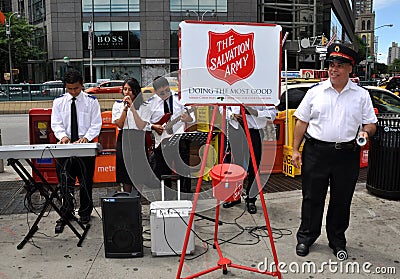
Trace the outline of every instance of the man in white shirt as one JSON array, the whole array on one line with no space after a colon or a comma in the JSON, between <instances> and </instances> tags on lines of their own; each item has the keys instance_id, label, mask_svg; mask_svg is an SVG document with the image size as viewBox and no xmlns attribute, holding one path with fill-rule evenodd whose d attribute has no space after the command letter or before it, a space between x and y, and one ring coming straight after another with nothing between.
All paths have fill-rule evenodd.
<instances>
[{"instance_id":1,"label":"man in white shirt","mask_svg":"<svg viewBox=\"0 0 400 279\"><path fill-rule=\"evenodd\" d=\"M59 144L77 144L90 142L99 135L102 124L101 112L99 103L96 97L90 95L82 91L83 82L83 78L80 72L75 70L71 70L65 74L64 81L67 93L56 98L53 102L51 121L51 127ZM80 220L83 224L87 224L90 220L90 216L93 208L92 197L92 189L95 161L95 157L71 157L57 159L56 169L59 182L61 186L61 191L63 198L63 204L61 209L65 214L66 218L71 217L74 213L74 205L73 203L75 180L77 176L80 184L80 205L79 212ZM57 221L56 232L62 232L66 221L62 218ZM72 113L76 113L75 122L72 117ZM73 102L77 112L73 112L73 103Z\"/></svg>"},{"instance_id":2,"label":"man in white shirt","mask_svg":"<svg viewBox=\"0 0 400 279\"><path fill-rule=\"evenodd\" d=\"M246 206L247 210L250 214L254 214L258 211L255 205L259 191L257 183L255 180L255 173L250 155L249 148L243 125L243 121L239 106L229 106L226 114L229 121L227 139L229 143L231 154L231 162L240 165L245 168L247 165L248 177L248 181L246 191ZM264 135L263 128L266 127L268 120L273 121L276 117L276 109L272 106L250 106L245 107L246 113L246 118L249 130L251 140L256 161L257 168L259 169L262 153L262 142ZM223 203L223 208L229 208L237 204L241 203L241 197L237 200Z\"/></svg>"},{"instance_id":3,"label":"man in white shirt","mask_svg":"<svg viewBox=\"0 0 400 279\"><path fill-rule=\"evenodd\" d=\"M186 140L180 140L178 150L167 146L163 147L162 140L171 136L176 133L180 133L184 132L185 124L189 124L194 123L195 119L194 114L189 112L189 108L185 107L179 100L178 94L170 89L169 84L167 79L163 77L156 77L153 82L153 86L156 94L150 98L143 104L144 108L142 109L140 117L147 123L145 130L150 131L154 131L155 141L154 158L153 156L152 168L156 176L161 180L161 175L168 175L172 173L171 167L173 162L176 173L180 175L180 179L182 184L182 191L186 193L191 193L191 179L189 163L190 153L190 143ZM167 180L166 185L171 184Z\"/></svg>"},{"instance_id":4,"label":"man in white shirt","mask_svg":"<svg viewBox=\"0 0 400 279\"><path fill-rule=\"evenodd\" d=\"M347 259L345 232L349 225L351 202L359 172L360 161L360 148L354 143L357 136L363 137L367 140L375 133L377 120L368 91L354 83L349 78L358 56L355 51L344 45L335 43L328 47L329 79L319 83L310 88L294 114L298 119L295 127L292 160L295 167L302 167L302 192L303 196L301 218L301 224L297 234L296 255L304 257L309 253L309 248L317 239L320 235L326 195L329 185L330 189L330 198L326 221L326 229L330 247L339 260ZM306 138L302 154L298 151L303 138Z\"/></svg>"}]
</instances>

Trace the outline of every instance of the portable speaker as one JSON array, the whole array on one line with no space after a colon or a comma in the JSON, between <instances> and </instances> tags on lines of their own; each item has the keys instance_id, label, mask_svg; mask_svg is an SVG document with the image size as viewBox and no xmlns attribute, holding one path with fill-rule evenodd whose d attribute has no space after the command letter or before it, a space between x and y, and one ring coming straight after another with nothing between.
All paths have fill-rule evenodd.
<instances>
[{"instance_id":1,"label":"portable speaker","mask_svg":"<svg viewBox=\"0 0 400 279\"><path fill-rule=\"evenodd\" d=\"M122 195L115 195L112 197L105 197L101 198L102 215L103 223L103 233L105 253L105 258L120 258L143 257L143 243L142 230L141 209L140 196L132 196L126 193Z\"/></svg>"}]
</instances>

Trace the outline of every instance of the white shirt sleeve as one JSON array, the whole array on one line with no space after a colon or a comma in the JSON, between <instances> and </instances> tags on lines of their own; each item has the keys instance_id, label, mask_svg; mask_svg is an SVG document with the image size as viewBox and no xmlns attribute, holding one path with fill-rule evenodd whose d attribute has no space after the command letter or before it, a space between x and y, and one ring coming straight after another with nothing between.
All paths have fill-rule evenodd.
<instances>
[{"instance_id":1,"label":"white shirt sleeve","mask_svg":"<svg viewBox=\"0 0 400 279\"><path fill-rule=\"evenodd\" d=\"M92 101L91 112L91 122L89 127L84 136L86 138L90 141L91 141L100 134L102 123L101 111L99 103L97 99L96 99Z\"/></svg>"},{"instance_id":2,"label":"white shirt sleeve","mask_svg":"<svg viewBox=\"0 0 400 279\"><path fill-rule=\"evenodd\" d=\"M55 136L58 140L60 140L64 137L68 137L67 132L65 128L65 126L63 122L63 117L61 113L61 108L62 104L61 99L56 98L53 102L51 118L51 129L52 129ZM64 97L60 97L58 98L62 98Z\"/></svg>"}]
</instances>

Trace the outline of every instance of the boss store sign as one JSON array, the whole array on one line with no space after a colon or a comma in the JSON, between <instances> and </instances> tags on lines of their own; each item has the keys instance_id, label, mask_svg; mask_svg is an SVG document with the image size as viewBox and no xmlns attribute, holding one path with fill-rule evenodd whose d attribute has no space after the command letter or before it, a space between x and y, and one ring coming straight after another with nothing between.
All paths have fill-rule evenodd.
<instances>
[{"instance_id":1,"label":"boss store sign","mask_svg":"<svg viewBox=\"0 0 400 279\"><path fill-rule=\"evenodd\" d=\"M95 34L95 39L94 37L95 45L95 49L127 49L128 47L128 32L114 32L116 31L105 34Z\"/></svg>"}]
</instances>

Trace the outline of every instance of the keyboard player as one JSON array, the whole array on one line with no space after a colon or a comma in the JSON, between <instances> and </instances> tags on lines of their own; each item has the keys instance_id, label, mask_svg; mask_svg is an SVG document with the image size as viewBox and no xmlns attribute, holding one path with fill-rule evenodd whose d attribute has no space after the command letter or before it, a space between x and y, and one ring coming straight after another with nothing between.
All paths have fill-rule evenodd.
<instances>
[{"instance_id":1,"label":"keyboard player","mask_svg":"<svg viewBox=\"0 0 400 279\"><path fill-rule=\"evenodd\" d=\"M56 98L53 102L51 121L51 127L59 144L73 144L86 143L90 142L99 135L102 125L101 110L98 100L93 96L82 91L83 83L83 78L80 72L76 70L70 70L64 76L64 81L66 93ZM61 209L65 214L66 218L73 216L74 212L74 189L76 176L78 178L80 186L80 207L78 213L83 224L87 224L90 220L91 213L93 209L92 196L92 189L95 161L95 157L71 157L67 158L58 158L56 169L57 175L61 188L61 194L63 198L63 203ZM61 218L57 221L56 228L56 233L62 232L65 225L65 220Z\"/></svg>"}]
</instances>

